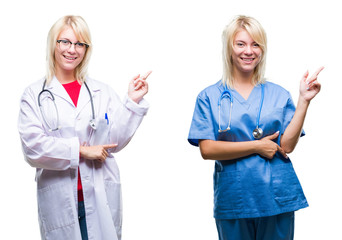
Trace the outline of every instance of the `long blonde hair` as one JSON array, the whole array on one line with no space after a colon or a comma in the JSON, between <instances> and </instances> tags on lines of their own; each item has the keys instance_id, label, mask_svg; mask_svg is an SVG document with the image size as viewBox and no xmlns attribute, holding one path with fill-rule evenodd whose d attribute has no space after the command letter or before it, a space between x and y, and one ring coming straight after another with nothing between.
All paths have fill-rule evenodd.
<instances>
[{"instance_id":1,"label":"long blonde hair","mask_svg":"<svg viewBox=\"0 0 342 240\"><path fill-rule=\"evenodd\" d=\"M255 42L259 45L262 51L260 61L256 67L253 74L253 82L255 85L264 82L264 76L266 64L267 42L266 32L261 25L256 19L247 16L239 15L234 18L225 28L222 35L223 49L222 47L223 69L222 83L232 88L234 79L233 72L233 65L232 56L234 39L238 31L242 29L247 31Z\"/></svg>"},{"instance_id":2,"label":"long blonde hair","mask_svg":"<svg viewBox=\"0 0 342 240\"><path fill-rule=\"evenodd\" d=\"M71 27L75 33L76 37L86 43L90 46L86 49L86 52L82 61L75 69L75 78L81 82L85 81L87 73L87 69L91 54L92 50L91 41L91 37L89 29L87 24L83 18L79 16L68 15L61 18L52 26L48 34L47 41L47 51L46 62L47 60L46 68L47 66L46 73L46 80L48 85L52 79L55 75L56 68L55 67L55 51L57 39L61 31L68 27Z\"/></svg>"}]
</instances>

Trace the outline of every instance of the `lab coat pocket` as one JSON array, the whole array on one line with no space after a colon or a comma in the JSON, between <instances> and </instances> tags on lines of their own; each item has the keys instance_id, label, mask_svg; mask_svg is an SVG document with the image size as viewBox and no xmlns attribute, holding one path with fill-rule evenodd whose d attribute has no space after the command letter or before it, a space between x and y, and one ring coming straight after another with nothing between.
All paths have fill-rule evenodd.
<instances>
[{"instance_id":1,"label":"lab coat pocket","mask_svg":"<svg viewBox=\"0 0 342 240\"><path fill-rule=\"evenodd\" d=\"M66 185L60 184L55 184L38 190L38 204L39 218L43 229L47 232L68 226L76 223L76 211L74 206L74 200L73 195L71 189L69 190Z\"/></svg>"},{"instance_id":2,"label":"lab coat pocket","mask_svg":"<svg viewBox=\"0 0 342 240\"><path fill-rule=\"evenodd\" d=\"M230 171L228 172L216 172L214 178L214 192L215 210L224 213L236 213L242 209L243 205L242 196L241 182L240 171Z\"/></svg>"},{"instance_id":3,"label":"lab coat pocket","mask_svg":"<svg viewBox=\"0 0 342 240\"><path fill-rule=\"evenodd\" d=\"M287 164L273 165L272 168L272 180L274 195L275 200L279 203L289 205L287 204L295 203L297 199L302 196L304 197L302 189L298 179L291 163L285 163Z\"/></svg>"},{"instance_id":4,"label":"lab coat pocket","mask_svg":"<svg viewBox=\"0 0 342 240\"><path fill-rule=\"evenodd\" d=\"M122 208L121 189L121 185L122 184L111 181L105 181L105 190L106 192L108 205L110 209L112 217L116 230L117 233L121 232L122 218Z\"/></svg>"},{"instance_id":5,"label":"lab coat pocket","mask_svg":"<svg viewBox=\"0 0 342 240\"><path fill-rule=\"evenodd\" d=\"M91 145L99 145L110 144L109 139L109 134L110 126L106 119L102 118L104 119L96 119L96 129L94 132L92 140L90 144Z\"/></svg>"}]
</instances>

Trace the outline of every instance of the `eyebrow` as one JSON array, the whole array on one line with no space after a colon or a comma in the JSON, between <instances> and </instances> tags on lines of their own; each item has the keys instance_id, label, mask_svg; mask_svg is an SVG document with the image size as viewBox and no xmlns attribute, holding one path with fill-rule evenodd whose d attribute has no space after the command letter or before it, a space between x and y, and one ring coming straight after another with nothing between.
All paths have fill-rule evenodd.
<instances>
[{"instance_id":1,"label":"eyebrow","mask_svg":"<svg viewBox=\"0 0 342 240\"><path fill-rule=\"evenodd\" d=\"M63 40L67 40L73 43L82 43L78 40L75 42L72 41L68 38L64 38L62 37L58 39Z\"/></svg>"},{"instance_id":2,"label":"eyebrow","mask_svg":"<svg viewBox=\"0 0 342 240\"><path fill-rule=\"evenodd\" d=\"M248 43L243 40L234 40L234 43L240 42L244 43ZM255 41L253 41L252 44L259 44Z\"/></svg>"}]
</instances>

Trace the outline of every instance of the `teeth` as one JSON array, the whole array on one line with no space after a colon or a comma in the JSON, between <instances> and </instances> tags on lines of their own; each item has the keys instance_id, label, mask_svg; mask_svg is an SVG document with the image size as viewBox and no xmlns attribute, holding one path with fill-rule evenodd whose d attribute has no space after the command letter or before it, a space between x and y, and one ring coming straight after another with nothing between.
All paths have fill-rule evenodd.
<instances>
[{"instance_id":1,"label":"teeth","mask_svg":"<svg viewBox=\"0 0 342 240\"><path fill-rule=\"evenodd\" d=\"M75 57L70 57L64 56L66 59L71 60L75 60L77 58Z\"/></svg>"}]
</instances>

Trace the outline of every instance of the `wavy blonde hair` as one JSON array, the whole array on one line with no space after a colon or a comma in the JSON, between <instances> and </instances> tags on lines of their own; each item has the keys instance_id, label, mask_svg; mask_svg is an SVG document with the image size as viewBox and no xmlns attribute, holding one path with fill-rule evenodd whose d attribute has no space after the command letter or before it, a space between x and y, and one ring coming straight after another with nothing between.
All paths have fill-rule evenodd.
<instances>
[{"instance_id":1,"label":"wavy blonde hair","mask_svg":"<svg viewBox=\"0 0 342 240\"><path fill-rule=\"evenodd\" d=\"M61 18L52 26L48 34L47 41L47 49L46 62L47 60L46 68L47 66L46 73L46 80L48 85L55 75L56 68L55 67L55 50L57 43L57 39L59 35L65 28L70 27L72 28L77 38L81 42L85 42L90 46L86 50L84 57L81 63L76 67L75 72L75 78L80 81L84 82L87 74L87 70L92 50L91 41L91 37L89 29L87 24L83 18L79 16L68 15Z\"/></svg>"},{"instance_id":2,"label":"wavy blonde hair","mask_svg":"<svg viewBox=\"0 0 342 240\"><path fill-rule=\"evenodd\" d=\"M234 39L237 33L242 29L247 31L255 42L259 45L262 51L260 61L256 67L254 71L253 78L253 82L255 85L265 82L264 76L266 64L267 42L266 32L261 25L256 19L247 16L239 15L234 18L225 28L222 35L223 49L222 47L223 69L222 83L232 88L234 79L233 72L233 66L232 55L233 49Z\"/></svg>"}]
</instances>

